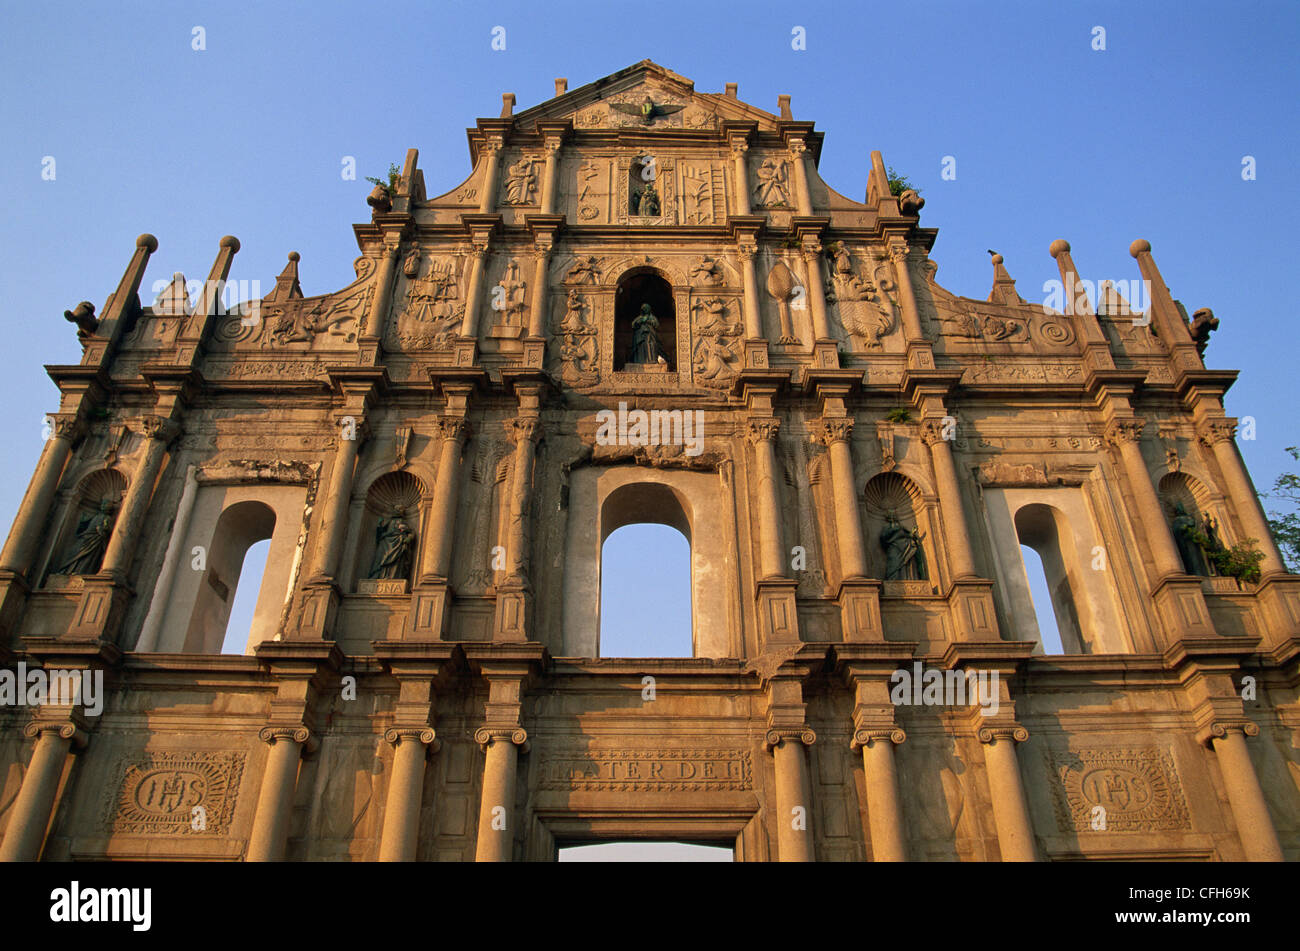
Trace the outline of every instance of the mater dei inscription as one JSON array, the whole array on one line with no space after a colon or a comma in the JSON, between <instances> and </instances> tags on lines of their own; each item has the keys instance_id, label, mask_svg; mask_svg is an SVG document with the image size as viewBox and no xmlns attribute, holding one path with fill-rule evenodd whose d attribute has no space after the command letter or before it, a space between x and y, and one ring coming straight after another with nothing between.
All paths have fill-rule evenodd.
<instances>
[{"instance_id":1,"label":"mater dei inscription","mask_svg":"<svg viewBox=\"0 0 1300 951\"><path fill-rule=\"evenodd\" d=\"M937 281L935 209L874 151L845 182L822 177L825 134L786 97L749 103L734 82L712 92L648 59L520 110L512 93L468 129L466 167L421 168L416 148L357 205L355 271L332 282L294 251L260 300L223 299L240 241L221 237L193 302L184 275L148 274L159 239L141 234L115 288L66 287L68 311L49 316L81 345L78 363L46 367L59 389L23 503L0 553L0 668L103 673L103 697L0 707L0 861L229 858L247 861L553 861L567 845L622 840L729 842L743 861L947 861L1202 857L1226 861L1300 859L1299 578L1286 571L1241 458L1223 397L1237 375L1206 360L1218 320L1200 300L1175 300L1145 239L1132 242L1122 273L1098 276L1063 238L1016 266L1034 288L1050 275L1082 291L1061 310L1022 297L1005 258L992 254L988 284L960 294ZM689 547L676 591L641 580L626 605L601 604L615 588L613 533L643 523L679 531ZM975 704L957 694L893 703L894 672L923 667L994 691ZM604 609L629 607L657 656L620 658ZM868 122L897 105L866 81L844 116ZM1259 577L1224 574L1232 548L1257 552ZM689 623L669 627L659 607L672 597L691 605ZM231 604L252 597L252 620L232 626ZM1117 296L1141 280L1143 314Z\"/></svg>"}]
</instances>

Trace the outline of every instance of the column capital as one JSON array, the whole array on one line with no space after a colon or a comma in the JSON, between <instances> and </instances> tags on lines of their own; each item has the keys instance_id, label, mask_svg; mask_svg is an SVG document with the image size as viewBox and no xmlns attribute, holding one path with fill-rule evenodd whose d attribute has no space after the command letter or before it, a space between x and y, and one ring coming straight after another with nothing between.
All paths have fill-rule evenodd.
<instances>
[{"instance_id":1,"label":"column capital","mask_svg":"<svg viewBox=\"0 0 1300 951\"><path fill-rule=\"evenodd\" d=\"M954 440L945 437L944 433L952 431L944 422L944 418L929 417L923 420L921 424L921 435L924 442L929 446L944 443L950 443Z\"/></svg>"},{"instance_id":2,"label":"column capital","mask_svg":"<svg viewBox=\"0 0 1300 951\"><path fill-rule=\"evenodd\" d=\"M807 726L798 728L779 728L769 729L764 736L765 748L770 751L788 741L797 741L806 746L811 746L815 743L817 738L815 732Z\"/></svg>"},{"instance_id":3,"label":"column capital","mask_svg":"<svg viewBox=\"0 0 1300 951\"><path fill-rule=\"evenodd\" d=\"M1223 442L1230 442L1235 439L1237 427L1237 420L1233 418L1220 418L1204 421L1197 429L1198 439L1205 445L1212 448L1217 444Z\"/></svg>"},{"instance_id":4,"label":"column capital","mask_svg":"<svg viewBox=\"0 0 1300 951\"><path fill-rule=\"evenodd\" d=\"M855 730L850 746L853 751L857 752L873 743L887 740L895 745L899 745L906 741L906 735L904 730L898 727L888 727L862 728Z\"/></svg>"},{"instance_id":5,"label":"column capital","mask_svg":"<svg viewBox=\"0 0 1300 951\"><path fill-rule=\"evenodd\" d=\"M507 435L511 442L517 444L524 440L535 443L541 438L542 427L539 419L530 417L521 417L507 420L504 425Z\"/></svg>"},{"instance_id":6,"label":"column capital","mask_svg":"<svg viewBox=\"0 0 1300 951\"><path fill-rule=\"evenodd\" d=\"M762 442L775 442L780 426L780 420L774 417L758 417L748 419L745 436L750 443L755 444Z\"/></svg>"},{"instance_id":7,"label":"column capital","mask_svg":"<svg viewBox=\"0 0 1300 951\"><path fill-rule=\"evenodd\" d=\"M51 431L51 438L65 439L74 441L87 433L89 427L80 413L52 413L46 415Z\"/></svg>"},{"instance_id":8,"label":"column capital","mask_svg":"<svg viewBox=\"0 0 1300 951\"><path fill-rule=\"evenodd\" d=\"M1208 744L1215 739L1223 739L1233 733L1240 733L1245 737L1252 737L1259 734L1259 728L1257 724L1243 717L1222 717L1211 722L1200 732L1199 737L1203 742Z\"/></svg>"},{"instance_id":9,"label":"column capital","mask_svg":"<svg viewBox=\"0 0 1300 951\"><path fill-rule=\"evenodd\" d=\"M729 147L733 156L743 158L750 148L747 137L742 134L732 134L729 139Z\"/></svg>"},{"instance_id":10,"label":"column capital","mask_svg":"<svg viewBox=\"0 0 1300 951\"><path fill-rule=\"evenodd\" d=\"M1130 443L1135 443L1140 440L1145 424L1145 420L1138 418L1113 419L1106 425L1105 437L1108 442L1117 447Z\"/></svg>"},{"instance_id":11,"label":"column capital","mask_svg":"<svg viewBox=\"0 0 1300 951\"><path fill-rule=\"evenodd\" d=\"M179 424L167 417L156 415L146 415L140 418L140 431L149 439L155 439L165 444L169 443L181 433L181 428Z\"/></svg>"},{"instance_id":12,"label":"column capital","mask_svg":"<svg viewBox=\"0 0 1300 951\"><path fill-rule=\"evenodd\" d=\"M474 734L474 740L485 752L494 741L507 741L521 748L521 752L527 752L528 744L528 736L526 730L521 727L484 726L477 729Z\"/></svg>"},{"instance_id":13,"label":"column capital","mask_svg":"<svg viewBox=\"0 0 1300 951\"><path fill-rule=\"evenodd\" d=\"M279 740L287 740L303 745L308 752L314 751L319 745L318 739L306 725L300 724L266 726L260 729L258 735L259 740L272 745Z\"/></svg>"},{"instance_id":14,"label":"column capital","mask_svg":"<svg viewBox=\"0 0 1300 951\"><path fill-rule=\"evenodd\" d=\"M986 744L999 740L1012 740L1018 743L1027 741L1029 737L1028 729L1018 724L1004 724L1002 725L985 726L978 729L977 736L980 743Z\"/></svg>"},{"instance_id":15,"label":"column capital","mask_svg":"<svg viewBox=\"0 0 1300 951\"><path fill-rule=\"evenodd\" d=\"M790 136L787 142L787 146L793 158L797 160L808 150L804 139L800 136Z\"/></svg>"},{"instance_id":16,"label":"column capital","mask_svg":"<svg viewBox=\"0 0 1300 951\"><path fill-rule=\"evenodd\" d=\"M906 262L911 250L906 241L900 238L897 238L890 241L888 245L888 253L891 260L898 265Z\"/></svg>"},{"instance_id":17,"label":"column capital","mask_svg":"<svg viewBox=\"0 0 1300 951\"><path fill-rule=\"evenodd\" d=\"M848 442L851 438L854 426L854 420L850 417L834 417L828 418L822 417L820 426L815 432L815 438L820 442L828 446L838 442Z\"/></svg>"},{"instance_id":18,"label":"column capital","mask_svg":"<svg viewBox=\"0 0 1300 951\"><path fill-rule=\"evenodd\" d=\"M77 749L84 749L90 740L87 732L74 723L66 721L54 721L37 719L29 722L23 727L23 735L28 738L38 738L44 734L53 734L61 739L70 740Z\"/></svg>"},{"instance_id":19,"label":"column capital","mask_svg":"<svg viewBox=\"0 0 1300 951\"><path fill-rule=\"evenodd\" d=\"M804 234L801 239L800 249L805 261L811 264L815 264L819 263L819 256L823 250L823 246L816 234Z\"/></svg>"},{"instance_id":20,"label":"column capital","mask_svg":"<svg viewBox=\"0 0 1300 951\"><path fill-rule=\"evenodd\" d=\"M443 439L451 441L462 441L468 437L470 430L470 424L466 418L459 416L443 416L436 421Z\"/></svg>"},{"instance_id":21,"label":"column capital","mask_svg":"<svg viewBox=\"0 0 1300 951\"><path fill-rule=\"evenodd\" d=\"M743 262L752 261L758 252L758 248L757 239L752 235L742 235L737 238L737 253Z\"/></svg>"},{"instance_id":22,"label":"column capital","mask_svg":"<svg viewBox=\"0 0 1300 951\"><path fill-rule=\"evenodd\" d=\"M441 741L437 738L435 730L431 727L394 727L386 730L384 734L385 741L391 745L396 746L403 740L414 740L427 747L431 753L437 753L441 747Z\"/></svg>"}]
</instances>

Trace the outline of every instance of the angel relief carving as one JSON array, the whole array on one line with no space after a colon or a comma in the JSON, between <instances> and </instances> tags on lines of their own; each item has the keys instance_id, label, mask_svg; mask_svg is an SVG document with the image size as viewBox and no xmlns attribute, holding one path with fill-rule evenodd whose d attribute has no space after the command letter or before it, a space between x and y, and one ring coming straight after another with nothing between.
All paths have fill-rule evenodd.
<instances>
[{"instance_id":1,"label":"angel relief carving","mask_svg":"<svg viewBox=\"0 0 1300 951\"><path fill-rule=\"evenodd\" d=\"M738 301L725 301L719 297L698 301L695 305L698 340L693 353L692 364L694 379L697 384L712 388L725 388L731 385L737 374L741 364L740 341L742 328L739 322L729 319L737 307Z\"/></svg>"},{"instance_id":2,"label":"angel relief carving","mask_svg":"<svg viewBox=\"0 0 1300 951\"><path fill-rule=\"evenodd\" d=\"M587 316L589 308L586 298L575 288L570 288L567 295L565 312L555 329L552 341L552 372L556 373L564 384L571 386L593 386L600 379L597 361L599 349L594 326Z\"/></svg>"}]
</instances>

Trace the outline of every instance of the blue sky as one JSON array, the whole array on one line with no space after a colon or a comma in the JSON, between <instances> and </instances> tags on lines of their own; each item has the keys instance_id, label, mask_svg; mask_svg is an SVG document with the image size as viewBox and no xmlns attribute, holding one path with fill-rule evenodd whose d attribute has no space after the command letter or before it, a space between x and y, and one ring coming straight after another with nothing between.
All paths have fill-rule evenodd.
<instances>
[{"instance_id":1,"label":"blue sky","mask_svg":"<svg viewBox=\"0 0 1300 951\"><path fill-rule=\"evenodd\" d=\"M1189 310L1210 305L1223 323L1208 349L1210 366L1242 370L1227 410L1257 419L1257 440L1240 444L1258 486L1266 488L1288 460L1282 448L1300 442L1291 287L1299 208L1296 52L1300 4L931 2L920 4L452 2L437 3L103 4L9 4L0 13L0 186L6 212L0 226L0 325L11 335L0 356L0 435L8 449L0 473L0 522L16 510L41 448L43 414L58 406L43 363L76 363L81 350L62 312L84 298L102 308L142 231L160 240L145 285L178 271L203 279L224 233L242 241L231 277L271 286L289 251L299 250L304 291L315 294L348 284L357 251L350 224L368 219L365 181L418 146L430 194L443 192L468 174L465 127L500 110L501 92L516 92L520 110L552 96L556 75L575 87L648 57L692 79L703 92L737 81L741 98L775 112L778 93L791 93L795 118L814 120L826 136L820 171L833 188L861 198L872 148L921 188L927 200L921 223L941 230L934 252L940 283L958 293L984 298L991 283L988 248L999 250L1028 300L1058 273L1046 247L1065 236L1085 278L1120 280L1139 276L1126 248L1137 236L1149 239L1167 283ZM956 181L939 179L944 155L956 158ZM1242 157L1255 157L1257 180L1242 181ZM358 181L340 177L346 156L356 157ZM490 46L495 25L505 27L506 50ZM804 27L807 49L791 49L793 28ZM55 180L41 179L46 156L55 158ZM1106 50L1092 49L1096 26L1105 28ZM206 49L192 49L199 26Z\"/></svg>"}]
</instances>

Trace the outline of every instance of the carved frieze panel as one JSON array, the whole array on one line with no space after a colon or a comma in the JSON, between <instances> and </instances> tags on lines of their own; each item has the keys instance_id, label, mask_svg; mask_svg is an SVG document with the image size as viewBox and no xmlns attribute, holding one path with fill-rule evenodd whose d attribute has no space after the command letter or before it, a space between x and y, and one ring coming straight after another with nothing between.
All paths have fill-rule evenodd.
<instances>
[{"instance_id":1,"label":"carved frieze panel","mask_svg":"<svg viewBox=\"0 0 1300 951\"><path fill-rule=\"evenodd\" d=\"M1052 774L1055 811L1060 829L1084 832L1100 828L1100 820L1104 817L1104 830L1115 832L1145 832L1191 829L1187 805L1173 758L1166 749L1147 748L1143 749L1088 749L1075 752L1055 750L1049 754L1049 767Z\"/></svg>"},{"instance_id":2,"label":"carved frieze panel","mask_svg":"<svg viewBox=\"0 0 1300 951\"><path fill-rule=\"evenodd\" d=\"M1025 362L1027 363L990 363L965 367L962 379L963 384L1037 383L1042 384L1075 384L1083 382L1083 370L1081 364L1050 364Z\"/></svg>"},{"instance_id":3,"label":"carved frieze panel","mask_svg":"<svg viewBox=\"0 0 1300 951\"><path fill-rule=\"evenodd\" d=\"M234 813L246 757L244 752L156 752L122 762L117 767L115 782L110 785L104 812L104 827L111 832L150 835L223 835L228 833Z\"/></svg>"},{"instance_id":4,"label":"carved frieze panel","mask_svg":"<svg viewBox=\"0 0 1300 951\"><path fill-rule=\"evenodd\" d=\"M613 749L548 754L543 758L540 788L548 790L630 792L692 792L749 790L753 788L751 757L749 751L732 749L678 749L632 750Z\"/></svg>"}]
</instances>

